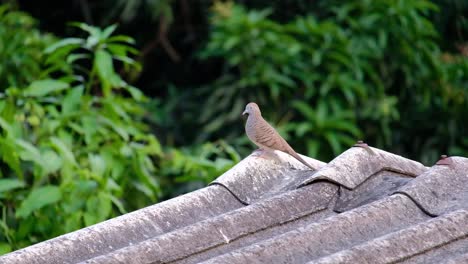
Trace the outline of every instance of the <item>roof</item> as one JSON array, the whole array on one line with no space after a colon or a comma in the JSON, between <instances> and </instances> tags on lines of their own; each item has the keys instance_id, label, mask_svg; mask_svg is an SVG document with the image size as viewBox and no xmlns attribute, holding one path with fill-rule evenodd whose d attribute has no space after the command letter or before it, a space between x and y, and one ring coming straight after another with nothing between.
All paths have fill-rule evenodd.
<instances>
[{"instance_id":1,"label":"roof","mask_svg":"<svg viewBox=\"0 0 468 264\"><path fill-rule=\"evenodd\" d=\"M360 143L349 149L327 164L307 157L303 156L316 170L311 170L284 153L276 152L265 155L254 152L206 187L161 203L19 250L0 257L0 263L365 263L441 263L468 263L468 157L445 157L432 167L426 167L418 162Z\"/></svg>"}]
</instances>

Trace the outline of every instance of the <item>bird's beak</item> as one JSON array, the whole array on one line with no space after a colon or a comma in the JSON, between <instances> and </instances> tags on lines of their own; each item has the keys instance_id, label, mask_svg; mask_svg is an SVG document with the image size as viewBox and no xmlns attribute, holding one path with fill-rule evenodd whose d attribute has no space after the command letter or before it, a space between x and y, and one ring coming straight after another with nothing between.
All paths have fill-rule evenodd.
<instances>
[{"instance_id":1,"label":"bird's beak","mask_svg":"<svg viewBox=\"0 0 468 264\"><path fill-rule=\"evenodd\" d=\"M242 114L242 115L246 115L247 114L247 110L245 110Z\"/></svg>"}]
</instances>

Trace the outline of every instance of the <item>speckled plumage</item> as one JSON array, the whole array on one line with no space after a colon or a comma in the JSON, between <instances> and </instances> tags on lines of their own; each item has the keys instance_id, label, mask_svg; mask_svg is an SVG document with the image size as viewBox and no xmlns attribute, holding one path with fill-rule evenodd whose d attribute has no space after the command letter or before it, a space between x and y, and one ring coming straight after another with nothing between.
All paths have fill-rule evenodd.
<instances>
[{"instance_id":1,"label":"speckled plumage","mask_svg":"<svg viewBox=\"0 0 468 264\"><path fill-rule=\"evenodd\" d=\"M295 158L303 164L312 169L315 169L301 158L283 138L279 134L269 123L265 121L261 115L261 111L256 103L251 102L247 105L243 114L248 114L247 123L246 121L245 130L248 137L252 142L260 148L268 150L278 150L287 153Z\"/></svg>"}]
</instances>

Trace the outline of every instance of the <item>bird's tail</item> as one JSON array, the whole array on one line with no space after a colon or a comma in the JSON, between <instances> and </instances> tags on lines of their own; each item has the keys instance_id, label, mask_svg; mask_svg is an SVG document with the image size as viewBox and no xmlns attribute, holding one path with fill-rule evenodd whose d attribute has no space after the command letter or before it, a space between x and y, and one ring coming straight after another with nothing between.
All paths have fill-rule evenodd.
<instances>
[{"instance_id":1,"label":"bird's tail","mask_svg":"<svg viewBox=\"0 0 468 264\"><path fill-rule=\"evenodd\" d=\"M316 170L316 169L306 162L300 155L293 151L292 151L287 154L289 154L295 158L303 164L308 167L312 169L312 170Z\"/></svg>"}]
</instances>

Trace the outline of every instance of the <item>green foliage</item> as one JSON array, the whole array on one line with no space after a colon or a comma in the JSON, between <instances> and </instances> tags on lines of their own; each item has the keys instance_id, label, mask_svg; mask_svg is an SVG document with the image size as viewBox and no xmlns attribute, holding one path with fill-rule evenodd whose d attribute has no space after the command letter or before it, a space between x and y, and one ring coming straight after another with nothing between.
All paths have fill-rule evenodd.
<instances>
[{"instance_id":1,"label":"green foliage","mask_svg":"<svg viewBox=\"0 0 468 264\"><path fill-rule=\"evenodd\" d=\"M460 57L456 65L443 60L437 42L437 33L426 15L437 10L437 6L426 0L412 1L350 1L346 3L323 0L324 14L319 20L312 16L298 17L289 23L281 24L268 18L272 11L268 9L262 11L248 10L231 2L224 3L216 2L213 7L212 30L209 41L201 53L201 58L221 57L226 60L223 73L218 80L204 88L209 107L202 109L200 121L205 124L206 134L213 136L222 127L232 136L239 135L242 130L224 128L238 126L238 114L248 101L256 101L262 106L266 116L274 123L288 124L283 130L294 134L293 145L315 157L326 160L334 157L362 137L371 144L388 149L395 145L394 151L399 152L412 150L423 156L425 151L422 145L414 144L409 148L399 148L400 134L394 130L402 123L408 124L407 131L401 132L410 134L413 123L409 120L428 112L436 106L448 110L452 108L453 90L466 99L466 59ZM420 121L423 128L432 128L430 115ZM451 135L453 146L457 145L463 134L458 132ZM418 144L426 144L440 135L429 135ZM454 115L453 122L458 128L465 125ZM441 129L446 128L446 122L440 121L435 126ZM443 142L443 135L435 142Z\"/></svg>"},{"instance_id":2,"label":"green foliage","mask_svg":"<svg viewBox=\"0 0 468 264\"><path fill-rule=\"evenodd\" d=\"M139 65L129 56L137 52L130 46L132 39L125 36L112 36L116 26L111 26L103 30L83 24L73 24L88 33L86 37L63 39L48 47L46 53L47 74L61 77L55 80L49 77L33 81L26 87L9 87L0 99L0 156L2 160L0 187L1 228L0 239L0 249L6 251L22 247L32 243L99 222L122 213L154 203L162 195L156 172L154 161L163 154L158 141L153 135L147 133L147 129L142 120L145 112L140 103L147 100L140 91L126 83L116 71L117 65L122 74L139 70ZM90 71L86 66L91 64Z\"/></svg>"},{"instance_id":3,"label":"green foliage","mask_svg":"<svg viewBox=\"0 0 468 264\"><path fill-rule=\"evenodd\" d=\"M112 2L112 8L109 7L109 3L95 3L101 8L109 8L110 9L109 12L104 13L100 25L106 25L110 23L109 21L115 21L116 19L120 20L125 23L131 22L133 20L146 16L150 17L150 20L158 20L161 16L168 20L170 24L173 20L173 7L170 5L173 4L174 0L117 0Z\"/></svg>"},{"instance_id":4,"label":"green foliage","mask_svg":"<svg viewBox=\"0 0 468 264\"><path fill-rule=\"evenodd\" d=\"M36 22L32 17L22 12L13 10L9 5L0 5L0 91L4 91L8 86L23 86L40 77L41 73L41 67L40 63L43 56L43 49L54 41L54 38L49 34L42 33L35 28Z\"/></svg>"},{"instance_id":5,"label":"green foliage","mask_svg":"<svg viewBox=\"0 0 468 264\"><path fill-rule=\"evenodd\" d=\"M63 31L56 14L67 21L74 15L105 26L116 19L136 39L143 52L138 54L131 37L114 35L117 26L99 28L79 23L72 24L83 35L55 41L54 37L40 32L31 16L6 6L0 6L0 118L0 254L34 243L203 186L231 167L253 149L244 133L241 113L246 103L256 101L262 108L263 114L298 151L325 161L331 159L361 138L370 144L430 164L441 154L468 156L467 122L468 78L466 4L462 1L327 0L313 1L249 1L243 6L229 2L214 1L209 18L208 3L189 4L185 1L159 0L117 0L87 5L85 1L79 3L81 12L69 12L62 6L48 6L48 12L33 8L45 30ZM149 100L131 84L136 81L156 98ZM148 66L143 74L135 55ZM147 120L158 138L148 134ZM53 20L47 15L55 9ZM198 60L192 58L196 49Z\"/></svg>"},{"instance_id":6,"label":"green foliage","mask_svg":"<svg viewBox=\"0 0 468 264\"><path fill-rule=\"evenodd\" d=\"M172 186L173 190L166 191L169 197L179 194L185 193L192 190L204 187L241 160L241 158L235 149L223 141L219 141L212 143L207 143L179 149L173 148L167 151L165 158L161 160L161 174L163 178L160 185L168 186Z\"/></svg>"},{"instance_id":7,"label":"green foliage","mask_svg":"<svg viewBox=\"0 0 468 264\"><path fill-rule=\"evenodd\" d=\"M303 122L294 122L287 126L288 130L293 131L297 137L301 138L310 137L315 137L315 140L308 140L307 145L308 153L313 156L318 156L323 149L329 146L336 155L340 153L344 146L348 146L355 143L355 138L360 138L361 134L360 130L354 123L354 112L339 105L337 101L332 101L327 104L323 101L319 101L315 110L309 105L302 101L295 101L292 106L307 120Z\"/></svg>"}]
</instances>

